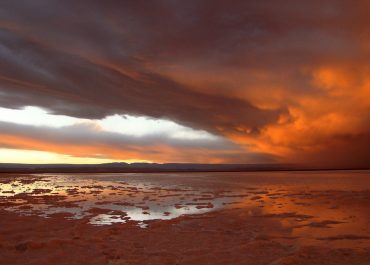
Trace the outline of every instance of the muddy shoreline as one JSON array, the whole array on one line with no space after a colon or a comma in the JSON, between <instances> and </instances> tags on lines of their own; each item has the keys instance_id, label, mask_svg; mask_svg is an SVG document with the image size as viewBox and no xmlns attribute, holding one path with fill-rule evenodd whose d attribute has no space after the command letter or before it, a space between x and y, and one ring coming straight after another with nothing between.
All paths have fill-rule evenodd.
<instances>
[{"instance_id":1,"label":"muddy shoreline","mask_svg":"<svg viewBox=\"0 0 370 265\"><path fill-rule=\"evenodd\" d=\"M0 264L88 264L154 264L361 264L370 264L370 222L368 210L370 205L370 191L368 183L368 171L352 177L343 172L335 176L317 172L310 175L292 176L281 175L274 177L259 175L200 175L184 177L180 175L88 175L84 176L0 174ZM93 222L97 217L108 216L111 218Z\"/></svg>"}]
</instances>

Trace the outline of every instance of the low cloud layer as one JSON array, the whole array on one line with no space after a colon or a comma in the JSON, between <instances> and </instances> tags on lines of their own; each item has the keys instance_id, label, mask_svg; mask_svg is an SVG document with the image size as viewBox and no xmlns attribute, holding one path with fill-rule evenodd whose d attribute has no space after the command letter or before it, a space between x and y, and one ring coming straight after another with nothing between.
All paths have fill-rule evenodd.
<instances>
[{"instance_id":1,"label":"low cloud layer","mask_svg":"<svg viewBox=\"0 0 370 265\"><path fill-rule=\"evenodd\" d=\"M132 136L119 133L105 131L98 127L93 123L84 123L57 128L42 126L22 125L6 122L0 122L0 148L8 148L28 150L38 150L57 153L79 157L97 158L119 160L141 160L175 162L197 162L212 161L215 163L222 161L226 161L230 163L236 162L241 163L247 160L257 162L260 158L264 158L268 162L274 161L274 157L267 154L251 153L246 156L246 150L243 150L233 143L219 139L174 139L164 134L154 134L142 136Z\"/></svg>"},{"instance_id":2,"label":"low cloud layer","mask_svg":"<svg viewBox=\"0 0 370 265\"><path fill-rule=\"evenodd\" d=\"M94 141L87 143L85 138L75 136L92 133L89 128L74 128L70 154L76 155L72 146L89 146L96 152L109 156L119 149L134 149L132 155L144 159L165 162L173 158L205 162L210 161L228 162L271 161L294 163L320 164L334 166L365 166L370 164L369 118L370 114L370 5L368 1L331 0L323 1L187 1L1 1L0 8L0 107L19 108L32 105L46 108L51 112L80 118L100 119L113 114L142 115L157 118L165 118L195 129L204 130L233 142L233 153L224 146L218 146L216 151L210 146L195 142L191 148L180 142L165 142L161 139L119 139L113 134L94 134ZM57 146L64 144L73 129L69 128L55 132L43 127L34 129L47 132L43 140L31 129L11 127L2 122L0 129L7 134L1 144L18 147L19 137L30 144L33 140L39 143L27 148L41 149L41 143L53 143L52 151L59 152ZM155 143L169 148L155 148ZM113 151L105 146L118 146ZM116 145L116 141L123 141L124 145ZM143 148L149 141L151 148ZM201 146L202 152L198 152L196 146Z\"/></svg>"}]
</instances>

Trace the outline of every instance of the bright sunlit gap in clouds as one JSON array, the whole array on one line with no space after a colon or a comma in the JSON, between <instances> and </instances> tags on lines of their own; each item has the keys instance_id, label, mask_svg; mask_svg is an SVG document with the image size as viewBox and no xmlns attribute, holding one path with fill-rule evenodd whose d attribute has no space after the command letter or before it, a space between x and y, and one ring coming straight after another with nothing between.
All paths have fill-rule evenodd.
<instances>
[{"instance_id":1,"label":"bright sunlit gap in clouds","mask_svg":"<svg viewBox=\"0 0 370 265\"><path fill-rule=\"evenodd\" d=\"M201 130L195 130L191 128L180 125L172 121L163 119L155 119L143 116L119 115L112 115L99 120L94 119L84 119L62 115L58 115L50 113L46 110L38 107L30 106L21 109L16 109L0 108L0 122L23 125L47 129L52 128L59 130L69 130L68 128L75 130L90 128L99 132L114 133L118 138L127 139L137 140L156 139L171 139L176 143L179 139L183 142L190 143L196 140L218 143L222 138ZM38 150L28 150L28 146L18 149L5 145L0 148L0 162L15 163L77 163L86 164L93 163L124 162L130 163L135 162L153 162L139 157L126 157L124 154L121 159L111 157L106 153L92 153L86 157L73 156L66 153L55 153L40 149ZM82 125L88 125L88 127L79 127ZM102 143L96 142L97 146ZM124 153L125 148L121 149Z\"/></svg>"},{"instance_id":2,"label":"bright sunlit gap in clouds","mask_svg":"<svg viewBox=\"0 0 370 265\"><path fill-rule=\"evenodd\" d=\"M103 131L113 132L132 136L143 137L147 135L163 135L175 139L198 140L217 140L218 137L202 130L195 130L191 128L180 125L172 121L163 119L154 119L143 116L119 115L112 115L100 120L96 120L82 119L68 116L51 114L42 108L31 106L24 107L26 108L15 110L17 109L0 108L0 121L15 123L20 124L37 126L58 127L72 126L81 123L89 123L94 125L98 128Z\"/></svg>"},{"instance_id":3,"label":"bright sunlit gap in clouds","mask_svg":"<svg viewBox=\"0 0 370 265\"><path fill-rule=\"evenodd\" d=\"M77 157L49 152L29 150L20 150L4 148L0 148L0 159L5 157L8 163L22 163L35 164L97 164L101 163L122 162L130 163L135 162L151 162L146 160L116 160L100 158Z\"/></svg>"}]
</instances>

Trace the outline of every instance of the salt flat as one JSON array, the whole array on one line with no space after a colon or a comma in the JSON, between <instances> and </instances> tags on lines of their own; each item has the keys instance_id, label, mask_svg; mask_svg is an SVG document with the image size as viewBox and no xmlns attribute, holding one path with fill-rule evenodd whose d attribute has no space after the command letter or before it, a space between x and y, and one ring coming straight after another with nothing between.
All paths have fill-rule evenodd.
<instances>
[{"instance_id":1,"label":"salt flat","mask_svg":"<svg viewBox=\"0 0 370 265\"><path fill-rule=\"evenodd\" d=\"M231 173L177 173L156 174L152 173L70 174L0 174L0 238L1 264L85 264L87 258L90 264L370 264L370 171L313 171L287 172Z\"/></svg>"}]
</instances>

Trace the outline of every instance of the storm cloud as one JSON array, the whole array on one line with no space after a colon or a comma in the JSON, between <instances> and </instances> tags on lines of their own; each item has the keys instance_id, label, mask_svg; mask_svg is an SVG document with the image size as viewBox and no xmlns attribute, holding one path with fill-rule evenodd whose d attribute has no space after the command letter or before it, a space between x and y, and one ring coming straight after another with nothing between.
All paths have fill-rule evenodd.
<instances>
[{"instance_id":1,"label":"storm cloud","mask_svg":"<svg viewBox=\"0 0 370 265\"><path fill-rule=\"evenodd\" d=\"M277 157L283 162L316 163L320 161L335 165L346 163L350 166L369 165L369 142L365 140L369 136L370 90L370 25L368 1L331 0L325 1L163 1L42 1L2 1L0 11L0 107L21 108L25 106L39 106L47 109L52 113L90 119L100 119L113 114L126 114L168 119L192 128L204 130L233 142L235 152L231 157L246 157L261 153L261 163L268 157ZM184 151L184 144L151 139L122 139L131 148L156 143L171 146L171 154ZM96 136L92 145L117 141L116 135ZM58 145L58 137L63 143L71 129L63 129L51 141ZM81 128L74 128L75 145L85 137L75 137L78 130L83 134L91 132ZM38 137L29 130L24 130L30 140ZM212 158L212 146L205 147L210 152L206 159ZM138 152L142 158L146 151L140 147ZM339 150L335 156L326 156L333 150ZM160 161L167 161L163 153ZM226 154L224 161L230 162ZM222 154L216 157L222 161Z\"/></svg>"}]
</instances>

